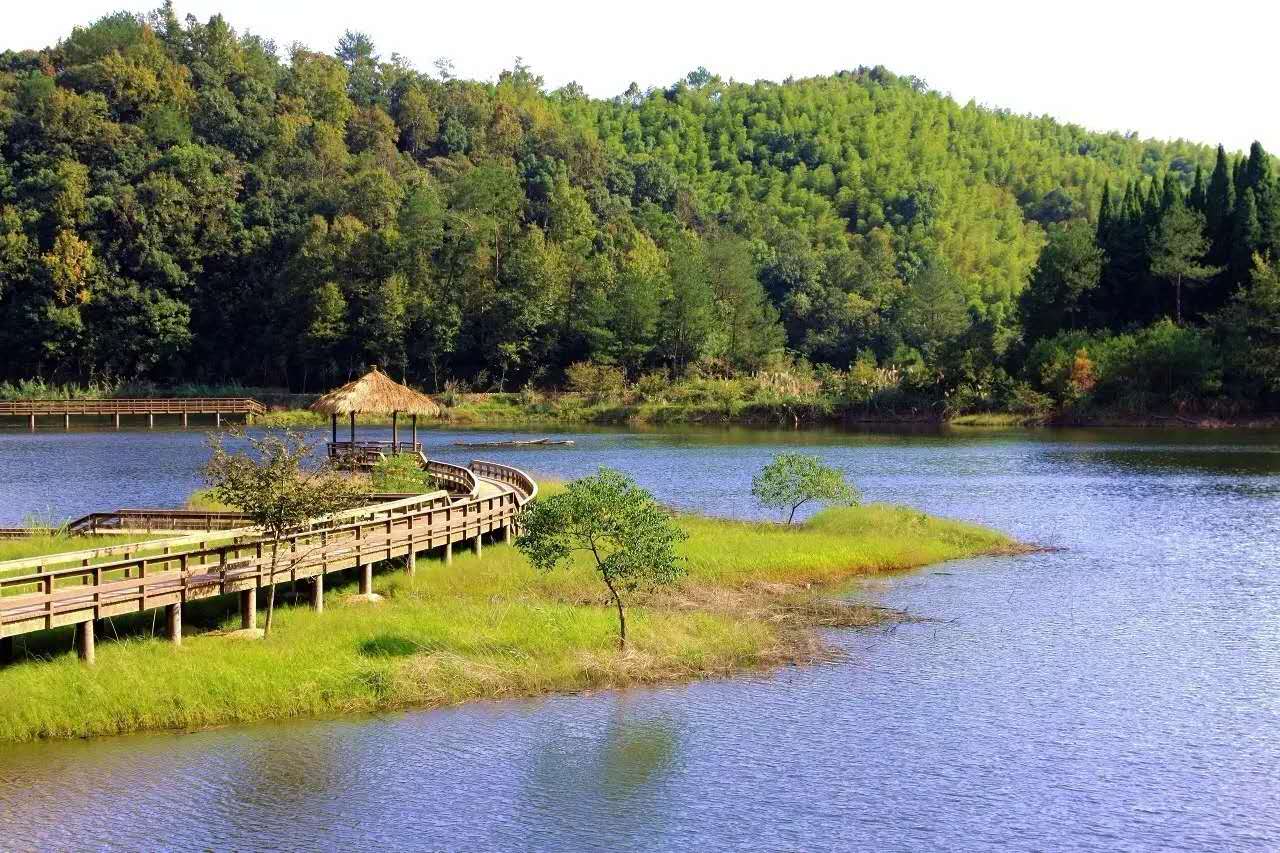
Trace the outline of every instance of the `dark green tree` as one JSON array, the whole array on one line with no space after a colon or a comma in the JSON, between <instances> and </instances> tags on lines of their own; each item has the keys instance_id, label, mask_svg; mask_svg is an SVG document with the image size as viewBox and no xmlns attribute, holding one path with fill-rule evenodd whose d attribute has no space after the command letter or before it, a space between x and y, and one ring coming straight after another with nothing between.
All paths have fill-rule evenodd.
<instances>
[{"instance_id":1,"label":"dark green tree","mask_svg":"<svg viewBox=\"0 0 1280 853\"><path fill-rule=\"evenodd\" d=\"M1205 223L1202 216L1179 202L1164 215L1152 237L1152 274L1169 282L1174 287L1175 303L1175 323L1182 324L1182 290L1184 283L1197 283L1205 281L1218 273L1221 269L1204 263L1204 258L1209 248L1209 242L1204 233Z\"/></svg>"}]
</instances>

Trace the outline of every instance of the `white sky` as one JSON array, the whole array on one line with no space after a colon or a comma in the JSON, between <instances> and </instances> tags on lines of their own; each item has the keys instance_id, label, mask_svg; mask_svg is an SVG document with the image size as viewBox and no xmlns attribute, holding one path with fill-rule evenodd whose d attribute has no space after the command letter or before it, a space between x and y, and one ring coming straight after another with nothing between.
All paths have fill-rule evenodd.
<instances>
[{"instance_id":1,"label":"white sky","mask_svg":"<svg viewBox=\"0 0 1280 853\"><path fill-rule=\"evenodd\" d=\"M1255 139L1280 154L1280 117L1275 86L1280 79L1280 5L1270 0L1220 0L1214 3L1160 0L907 0L846 0L829 4L708 0L634 0L624 3L559 0L491 0L487 2L264 0L175 0L178 13L204 19L220 11L236 29L274 38L282 50L295 41L330 51L347 27L369 33L382 57L398 52L426 71L440 55L453 59L458 76L491 80L519 55L553 88L575 79L593 96L617 95L634 79L643 88L668 85L701 64L725 78L747 81L811 75L879 63L900 74L915 74L962 102L970 99L1022 113L1048 114L1098 130L1136 130L1142 137L1185 138L1243 150ZM40 4L14 4L0 14L0 49L40 48L58 41L74 27L121 8L145 12L161 0L61 0Z\"/></svg>"}]
</instances>

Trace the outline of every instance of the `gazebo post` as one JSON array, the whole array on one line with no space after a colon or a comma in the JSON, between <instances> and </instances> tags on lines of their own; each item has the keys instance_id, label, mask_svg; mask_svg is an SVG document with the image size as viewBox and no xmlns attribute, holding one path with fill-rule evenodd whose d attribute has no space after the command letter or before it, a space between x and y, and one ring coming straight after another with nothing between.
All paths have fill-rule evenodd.
<instances>
[{"instance_id":1,"label":"gazebo post","mask_svg":"<svg viewBox=\"0 0 1280 853\"><path fill-rule=\"evenodd\" d=\"M392 454L396 455L398 451L398 410L393 410L392 415L393 419L392 424L393 431L392 434Z\"/></svg>"},{"instance_id":2,"label":"gazebo post","mask_svg":"<svg viewBox=\"0 0 1280 853\"><path fill-rule=\"evenodd\" d=\"M418 415L415 413L411 415L411 447L413 453L418 453L417 421Z\"/></svg>"}]
</instances>

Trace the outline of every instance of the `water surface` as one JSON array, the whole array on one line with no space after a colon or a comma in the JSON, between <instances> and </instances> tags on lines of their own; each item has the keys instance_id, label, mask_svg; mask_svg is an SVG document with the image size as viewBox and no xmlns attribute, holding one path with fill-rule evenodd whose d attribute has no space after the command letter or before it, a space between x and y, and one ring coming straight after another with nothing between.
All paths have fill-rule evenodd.
<instances>
[{"instance_id":1,"label":"water surface","mask_svg":"<svg viewBox=\"0 0 1280 853\"><path fill-rule=\"evenodd\" d=\"M963 432L943 435L711 431L575 433L575 448L467 451L450 444L477 434L432 431L425 436L431 455L463 461L477 454L547 474L577 476L604 464L625 469L672 505L750 517L749 475L780 449L803 449L846 467L869 499L894 501L994 526L1025 539L1064 547L1057 553L951 563L876 584L861 594L931 619L881 632L831 634L848 658L837 664L696 684L344 719L0 748L0 847L352 848L373 846L470 850L853 849L1275 850L1280 847L1280 451L1276 433L1185 433L1137 431ZM173 505L198 484L200 433L0 433L0 526L36 510L62 517L113 506Z\"/></svg>"}]
</instances>

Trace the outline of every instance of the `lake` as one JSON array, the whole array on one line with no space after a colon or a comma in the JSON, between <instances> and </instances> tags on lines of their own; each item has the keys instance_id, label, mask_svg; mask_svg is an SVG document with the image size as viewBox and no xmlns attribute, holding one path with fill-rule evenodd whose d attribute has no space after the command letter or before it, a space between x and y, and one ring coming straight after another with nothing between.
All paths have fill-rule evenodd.
<instances>
[{"instance_id":1,"label":"lake","mask_svg":"<svg viewBox=\"0 0 1280 853\"><path fill-rule=\"evenodd\" d=\"M450 443L508 433L427 431L427 453L453 462L486 457L544 475L574 477L607 465L625 470L671 505L754 517L750 475L781 449L816 453L847 469L869 500L897 502L995 527L1026 540L1062 548L1051 553L950 563L874 583L856 594L924 618L884 630L830 634L845 655L839 663L700 683L355 718L233 727L213 731L0 747L0 848L356 848L480 850L921 850L1276 850L1280 843L1280 434L1098 430L879 433L719 430L570 433L574 448L467 451ZM61 518L115 507L177 505L196 485L205 450L201 433L155 432L0 432L0 527L34 514Z\"/></svg>"}]
</instances>

